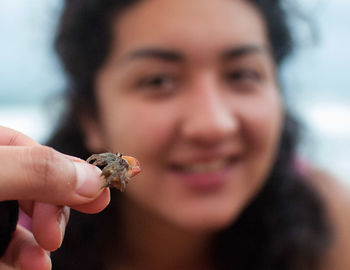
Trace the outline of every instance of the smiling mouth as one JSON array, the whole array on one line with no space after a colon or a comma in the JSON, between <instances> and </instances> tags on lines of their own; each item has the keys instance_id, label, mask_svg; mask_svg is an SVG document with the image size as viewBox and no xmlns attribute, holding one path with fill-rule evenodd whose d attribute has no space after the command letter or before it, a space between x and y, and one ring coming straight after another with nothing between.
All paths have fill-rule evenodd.
<instances>
[{"instance_id":1,"label":"smiling mouth","mask_svg":"<svg viewBox=\"0 0 350 270\"><path fill-rule=\"evenodd\" d=\"M212 173L220 171L225 170L230 167L233 163L237 161L238 157L229 157L227 158L221 158L209 161L191 162L189 162L185 164L173 164L171 165L171 169L179 173L194 174L199 174Z\"/></svg>"}]
</instances>

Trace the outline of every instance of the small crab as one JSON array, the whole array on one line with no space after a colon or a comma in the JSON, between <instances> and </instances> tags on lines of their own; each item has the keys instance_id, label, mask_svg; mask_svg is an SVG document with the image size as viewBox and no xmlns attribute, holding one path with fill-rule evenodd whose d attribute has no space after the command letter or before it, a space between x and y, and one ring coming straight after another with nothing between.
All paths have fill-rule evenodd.
<instances>
[{"instance_id":1,"label":"small crab","mask_svg":"<svg viewBox=\"0 0 350 270\"><path fill-rule=\"evenodd\" d=\"M103 184L102 188L109 187L114 187L118 189L122 192L124 192L127 184L131 177L135 176L141 171L139 161L133 157L129 156L124 156L119 153L114 154L112 153L102 153L100 154L94 154L89 157L86 161L91 164L100 167L102 171L101 175L105 177L106 182Z\"/></svg>"}]
</instances>

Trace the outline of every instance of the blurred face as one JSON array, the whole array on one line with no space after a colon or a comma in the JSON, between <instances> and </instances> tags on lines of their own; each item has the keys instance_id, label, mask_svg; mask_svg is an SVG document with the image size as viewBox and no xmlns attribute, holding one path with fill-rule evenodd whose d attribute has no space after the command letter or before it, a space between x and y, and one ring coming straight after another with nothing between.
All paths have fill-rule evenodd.
<instances>
[{"instance_id":1,"label":"blurred face","mask_svg":"<svg viewBox=\"0 0 350 270\"><path fill-rule=\"evenodd\" d=\"M275 75L274 65L270 52L263 21L258 12L247 1L209 0L151 0L141 2L128 10L114 24L115 43L106 62L99 72L96 81L96 92L99 110L98 123L88 129L88 147L95 152L107 150L134 156L140 161L142 172L129 184L125 195L140 207L174 225L193 230L214 231L230 224L257 193L263 184L274 160L280 134L282 114L281 102Z\"/></svg>"}]
</instances>

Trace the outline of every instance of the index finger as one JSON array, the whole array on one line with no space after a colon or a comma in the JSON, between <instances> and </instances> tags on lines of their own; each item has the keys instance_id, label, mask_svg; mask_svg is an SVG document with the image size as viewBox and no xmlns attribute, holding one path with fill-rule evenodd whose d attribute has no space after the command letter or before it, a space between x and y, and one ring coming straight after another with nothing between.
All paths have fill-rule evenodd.
<instances>
[{"instance_id":1,"label":"index finger","mask_svg":"<svg viewBox=\"0 0 350 270\"><path fill-rule=\"evenodd\" d=\"M29 137L18 131L2 126L0 126L0 145L13 146L35 146L39 145L38 143Z\"/></svg>"},{"instance_id":2,"label":"index finger","mask_svg":"<svg viewBox=\"0 0 350 270\"><path fill-rule=\"evenodd\" d=\"M97 167L85 162L75 162L50 147L40 146L26 147L28 146L0 146L0 163L2 167L0 171L0 200L29 200L50 203L57 205L75 205L84 204L92 201L98 197L102 191L101 187L104 180L100 177L101 171Z\"/></svg>"}]
</instances>

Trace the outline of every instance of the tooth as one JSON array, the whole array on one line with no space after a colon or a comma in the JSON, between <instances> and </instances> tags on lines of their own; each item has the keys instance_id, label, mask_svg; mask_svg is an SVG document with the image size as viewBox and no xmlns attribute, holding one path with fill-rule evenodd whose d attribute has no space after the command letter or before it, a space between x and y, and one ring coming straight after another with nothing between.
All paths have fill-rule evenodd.
<instances>
[{"instance_id":1,"label":"tooth","mask_svg":"<svg viewBox=\"0 0 350 270\"><path fill-rule=\"evenodd\" d=\"M197 163L185 166L183 169L188 172L196 173L196 172L200 173L201 172L209 172L218 170L222 168L227 164L227 160L223 159L219 160L209 162L201 163Z\"/></svg>"},{"instance_id":2,"label":"tooth","mask_svg":"<svg viewBox=\"0 0 350 270\"><path fill-rule=\"evenodd\" d=\"M212 171L217 170L223 167L225 164L226 163L225 160L217 160L219 161L212 162L208 164L208 170Z\"/></svg>"}]
</instances>

